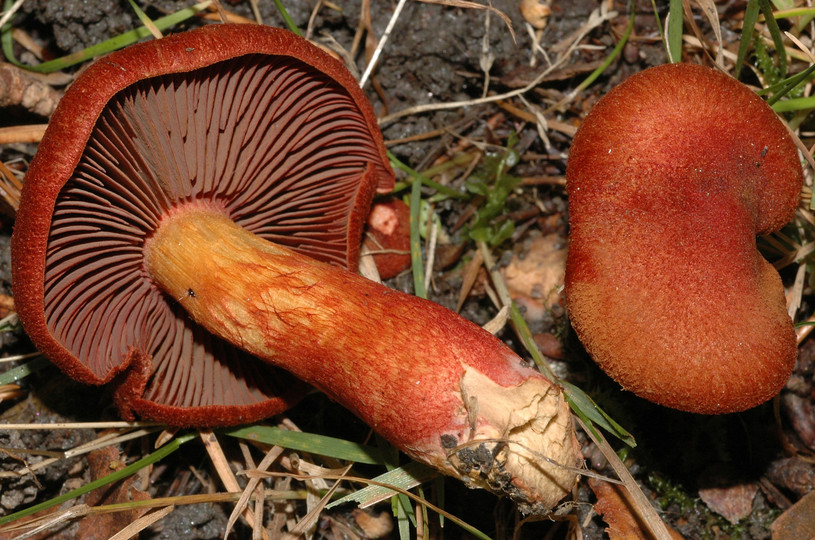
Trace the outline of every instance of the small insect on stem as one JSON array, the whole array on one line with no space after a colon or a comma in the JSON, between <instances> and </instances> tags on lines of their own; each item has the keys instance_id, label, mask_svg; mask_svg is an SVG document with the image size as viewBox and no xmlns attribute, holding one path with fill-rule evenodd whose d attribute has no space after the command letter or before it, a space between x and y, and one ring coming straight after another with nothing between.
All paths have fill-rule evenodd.
<instances>
[{"instance_id":1,"label":"small insect on stem","mask_svg":"<svg viewBox=\"0 0 815 540\"><path fill-rule=\"evenodd\" d=\"M188 288L186 292L186 296L188 298L197 298L196 294L192 288ZM175 301L180 302L186 297L182 293L182 296Z\"/></svg>"}]
</instances>

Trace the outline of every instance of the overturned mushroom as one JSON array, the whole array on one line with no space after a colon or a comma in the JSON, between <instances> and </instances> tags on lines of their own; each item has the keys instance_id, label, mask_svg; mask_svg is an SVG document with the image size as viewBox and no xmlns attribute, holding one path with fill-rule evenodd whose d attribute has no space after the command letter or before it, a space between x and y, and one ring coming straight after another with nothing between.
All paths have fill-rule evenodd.
<instances>
[{"instance_id":1,"label":"overturned mushroom","mask_svg":"<svg viewBox=\"0 0 815 540\"><path fill-rule=\"evenodd\" d=\"M361 228L375 191L390 189L393 179L369 103L341 65L290 33L262 26L213 26L121 50L90 67L67 92L27 176L13 241L14 289L22 322L36 344L71 376L91 384L115 380L121 415L195 426L238 424L271 412L264 394L249 405L226 403L236 393L258 394L269 364L282 367L333 397L410 455L472 485L511 495L528 510L548 510L573 487L580 455L562 393L490 334L438 305L385 288L336 265L355 265Z\"/></svg>"},{"instance_id":2,"label":"overturned mushroom","mask_svg":"<svg viewBox=\"0 0 815 540\"><path fill-rule=\"evenodd\" d=\"M340 64L286 33L255 27L212 27L129 48L95 62L64 96L28 174L13 241L15 298L26 329L43 352L73 378L92 385L115 381L117 403L124 418L136 414L174 424L232 424L260 419L284 410L303 394L303 385L214 336L195 323L145 274L143 247L165 216L206 201L246 229L320 259L355 268L364 219L376 188L388 191L393 181L369 104L351 76ZM195 295L194 283L186 295Z\"/></svg>"},{"instance_id":3,"label":"overturned mushroom","mask_svg":"<svg viewBox=\"0 0 815 540\"><path fill-rule=\"evenodd\" d=\"M795 144L771 108L745 86L725 74L697 65L675 64L650 69L631 77L601 100L584 121L573 141L567 171L571 231L566 273L566 303L576 332L597 363L626 389L662 405L697 413L728 413L754 407L778 393L790 375L798 351L792 322L786 311L784 291L778 274L756 249L756 236L776 231L791 219L797 206L803 176Z\"/></svg>"}]
</instances>

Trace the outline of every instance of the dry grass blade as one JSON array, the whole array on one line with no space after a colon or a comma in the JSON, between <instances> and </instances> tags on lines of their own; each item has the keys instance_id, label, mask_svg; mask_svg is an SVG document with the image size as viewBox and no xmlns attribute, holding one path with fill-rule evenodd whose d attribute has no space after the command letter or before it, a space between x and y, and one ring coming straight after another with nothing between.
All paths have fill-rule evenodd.
<instances>
[{"instance_id":1,"label":"dry grass blade","mask_svg":"<svg viewBox=\"0 0 815 540\"><path fill-rule=\"evenodd\" d=\"M438 240L438 234L439 228L434 225L434 221L433 219L435 215L432 203L428 209L427 228L427 236L426 249L427 257L426 255L425 283L430 284L432 279L435 260L435 252Z\"/></svg>"},{"instance_id":2,"label":"dry grass blade","mask_svg":"<svg viewBox=\"0 0 815 540\"><path fill-rule=\"evenodd\" d=\"M370 280L378 283L382 283L381 277L374 261L373 254L381 252L385 252L384 250L380 251L371 251L368 247L363 245L360 254L359 266L358 270L360 274Z\"/></svg>"},{"instance_id":3,"label":"dry grass blade","mask_svg":"<svg viewBox=\"0 0 815 540\"><path fill-rule=\"evenodd\" d=\"M35 527L34 528L20 535L14 537L14 540L25 540L58 525L64 524L73 519L87 515L91 509L86 504L80 504L63 511L49 514L41 518L37 518L18 525L11 525L4 528L2 532L11 531L15 531L31 527Z\"/></svg>"},{"instance_id":4,"label":"dry grass blade","mask_svg":"<svg viewBox=\"0 0 815 540\"><path fill-rule=\"evenodd\" d=\"M31 474L61 460L84 455L101 448L142 437L154 432L160 428L139 429L121 434L116 432L103 435L92 441L61 452L19 449L5 449L16 454L27 454L51 456L31 466L27 465L20 469L13 471L0 471L0 478L7 477L19 477ZM42 429L51 428L52 424L29 424L23 426L27 429ZM3 425L3 430L14 429L19 429L21 425Z\"/></svg>"},{"instance_id":5,"label":"dry grass blade","mask_svg":"<svg viewBox=\"0 0 815 540\"><path fill-rule=\"evenodd\" d=\"M227 12L223 7L220 0L213 0L212 4L215 8L222 23L227 23L229 20L229 16Z\"/></svg>"},{"instance_id":6,"label":"dry grass blade","mask_svg":"<svg viewBox=\"0 0 815 540\"><path fill-rule=\"evenodd\" d=\"M445 6L469 9L486 10L499 16L505 23L512 36L513 40L517 42L510 18L501 11L491 5L479 4L475 2L464 0L419 0L424 3L443 5Z\"/></svg>"},{"instance_id":7,"label":"dry grass blade","mask_svg":"<svg viewBox=\"0 0 815 540\"><path fill-rule=\"evenodd\" d=\"M230 467L227 459L214 433L210 430L200 430L199 433L202 441L216 471L227 490L234 492L238 492L242 491L238 482ZM242 514L250 525L254 525L254 512L247 505ZM265 529L262 533L262 539L267 540L270 538Z\"/></svg>"},{"instance_id":8,"label":"dry grass blade","mask_svg":"<svg viewBox=\"0 0 815 540\"><path fill-rule=\"evenodd\" d=\"M139 429L130 432L116 433L109 433L101 436L97 439L86 444L64 452L65 458L73 457L84 454L103 447L121 443L148 435L157 431L162 428L156 426L151 428Z\"/></svg>"},{"instance_id":9,"label":"dry grass blade","mask_svg":"<svg viewBox=\"0 0 815 540\"><path fill-rule=\"evenodd\" d=\"M0 196L16 214L19 207L21 188L22 190L22 183L10 169L0 160Z\"/></svg>"},{"instance_id":10,"label":"dry grass blade","mask_svg":"<svg viewBox=\"0 0 815 540\"><path fill-rule=\"evenodd\" d=\"M242 494L230 492L220 492L169 497L164 497L89 507L83 504L77 505L67 510L61 510L25 521L20 520L0 528L0 534L19 531L33 527L38 529L29 532L24 536L15 536L15 540L27 537L69 520L94 515L118 512L142 508L155 509L159 512L185 505L229 503L238 501ZM251 494L253 500L260 497L266 500L274 500L279 501L305 498L305 493L300 491L260 490Z\"/></svg>"},{"instance_id":11,"label":"dry grass blade","mask_svg":"<svg viewBox=\"0 0 815 540\"><path fill-rule=\"evenodd\" d=\"M537 122L538 117L534 114L519 108L507 102L500 101L496 103L500 108L521 119L533 123ZM577 126L550 118L545 118L547 127L554 130L562 133L571 137L573 137L577 130Z\"/></svg>"},{"instance_id":12,"label":"dry grass blade","mask_svg":"<svg viewBox=\"0 0 815 540\"><path fill-rule=\"evenodd\" d=\"M639 512L640 517L657 540L673 540L664 523L638 485L631 474L608 443L600 432L586 426L579 418L575 416L576 421L578 421L585 432L597 446L614 470L631 496L636 506L635 510Z\"/></svg>"},{"instance_id":13,"label":"dry grass blade","mask_svg":"<svg viewBox=\"0 0 815 540\"><path fill-rule=\"evenodd\" d=\"M350 54L352 58L356 57L364 35L365 41L365 54L366 62L370 62L373 54L376 48L376 41L371 21L370 6L370 0L362 0L360 8L360 15L357 27L351 47Z\"/></svg>"},{"instance_id":14,"label":"dry grass blade","mask_svg":"<svg viewBox=\"0 0 815 540\"><path fill-rule=\"evenodd\" d=\"M259 7L258 0L250 0L250 5L252 9L253 15L255 18L255 22L259 24L263 24L263 22ZM322 2L318 2L318 4L320 3Z\"/></svg>"},{"instance_id":15,"label":"dry grass blade","mask_svg":"<svg viewBox=\"0 0 815 540\"><path fill-rule=\"evenodd\" d=\"M405 489L367 478L334 474L322 474L320 477L327 480L340 480L358 483L373 486L377 486L389 489L406 496L415 502L430 510L444 517L479 538L490 539L462 519L446 511L423 498ZM304 481L315 478L314 476L288 473L265 473L264 476L275 477L286 477Z\"/></svg>"},{"instance_id":16,"label":"dry grass blade","mask_svg":"<svg viewBox=\"0 0 815 540\"><path fill-rule=\"evenodd\" d=\"M300 537L313 527L326 505L330 502L331 498L338 488L340 484L340 480L336 480L331 486L324 495L297 524L293 529L286 534L286 540L294 540ZM348 465L339 474L340 479L346 475L350 470L353 465ZM314 477L319 478L319 473Z\"/></svg>"},{"instance_id":17,"label":"dry grass blade","mask_svg":"<svg viewBox=\"0 0 815 540\"><path fill-rule=\"evenodd\" d=\"M24 0L17 0L7 11L0 13L0 28L9 21L19 9L23 5Z\"/></svg>"},{"instance_id":18,"label":"dry grass blade","mask_svg":"<svg viewBox=\"0 0 815 540\"><path fill-rule=\"evenodd\" d=\"M366 82L370 77L381 53L390 36L394 26L400 15L407 0L399 0L399 1L389 22L373 53L359 82L360 87L364 87Z\"/></svg>"},{"instance_id":19,"label":"dry grass blade","mask_svg":"<svg viewBox=\"0 0 815 540\"><path fill-rule=\"evenodd\" d=\"M498 95L490 96L483 98L451 102L426 104L410 107L382 117L378 120L381 126L389 124L400 118L427 112L459 108L501 101L523 94L531 90L544 80L551 70L547 69L546 71L537 77L529 84L523 88Z\"/></svg>"},{"instance_id":20,"label":"dry grass blade","mask_svg":"<svg viewBox=\"0 0 815 540\"><path fill-rule=\"evenodd\" d=\"M815 56L800 39L788 31L784 31L784 35L793 42L798 49L802 52L805 58L811 63L815 63Z\"/></svg>"},{"instance_id":21,"label":"dry grass blade","mask_svg":"<svg viewBox=\"0 0 815 540\"><path fill-rule=\"evenodd\" d=\"M35 352L33 353L29 353L11 356L0 358L0 364L15 362L21 361L40 356L40 352ZM29 425L35 425L33 424L26 424ZM4 424L4 430L6 424Z\"/></svg>"},{"instance_id":22,"label":"dry grass blade","mask_svg":"<svg viewBox=\"0 0 815 540\"><path fill-rule=\"evenodd\" d=\"M167 516L174 510L174 506L168 506L147 514L137 519L120 531L108 539L110 540L127 540L135 537L143 530Z\"/></svg>"},{"instance_id":23,"label":"dry grass blade","mask_svg":"<svg viewBox=\"0 0 815 540\"><path fill-rule=\"evenodd\" d=\"M261 478L253 476L249 478L246 488L243 491L240 498L237 502L229 518L224 535L226 539L240 516L248 506L249 501L261 482ZM279 458L284 449L278 446L273 446L266 454L256 469L260 471L267 471L270 466Z\"/></svg>"},{"instance_id":24,"label":"dry grass blade","mask_svg":"<svg viewBox=\"0 0 815 540\"><path fill-rule=\"evenodd\" d=\"M499 309L499 311L495 317L482 326L487 331L495 335L505 327L510 315L510 306L505 305Z\"/></svg>"},{"instance_id":25,"label":"dry grass blade","mask_svg":"<svg viewBox=\"0 0 815 540\"><path fill-rule=\"evenodd\" d=\"M718 11L713 0L697 0L697 4L700 8L708 21L715 36L718 44L716 51L715 63L723 70L725 69L723 55L724 45ZM693 21L693 16L687 18L688 21Z\"/></svg>"},{"instance_id":26,"label":"dry grass blade","mask_svg":"<svg viewBox=\"0 0 815 540\"><path fill-rule=\"evenodd\" d=\"M220 13L216 11L201 14L199 17L206 20L221 23L224 16L226 17L228 23L241 24L256 24L252 20L237 14L231 11L224 10L224 12ZM213 5L211 9L215 9Z\"/></svg>"},{"instance_id":27,"label":"dry grass blade","mask_svg":"<svg viewBox=\"0 0 815 540\"><path fill-rule=\"evenodd\" d=\"M135 2L134 0L128 0L132 8L141 22L144 26L150 33L154 39L161 39L163 36L160 29L157 26Z\"/></svg>"},{"instance_id":28,"label":"dry grass blade","mask_svg":"<svg viewBox=\"0 0 815 540\"><path fill-rule=\"evenodd\" d=\"M27 143L36 143L41 140L47 127L47 124L37 124L35 125L13 126L0 128L0 144Z\"/></svg>"},{"instance_id":29,"label":"dry grass blade","mask_svg":"<svg viewBox=\"0 0 815 540\"><path fill-rule=\"evenodd\" d=\"M255 500L254 515L255 519L252 525L253 532L252 537L253 540L261 540L263 528L263 520L265 499L262 497L263 491L262 486L258 486L254 492L258 495Z\"/></svg>"},{"instance_id":30,"label":"dry grass blade","mask_svg":"<svg viewBox=\"0 0 815 540\"><path fill-rule=\"evenodd\" d=\"M610 10L608 4L604 3L592 12L586 22L555 45L550 49L557 54L560 59L572 52L588 34L606 22L612 20L619 13Z\"/></svg>"},{"instance_id":31,"label":"dry grass blade","mask_svg":"<svg viewBox=\"0 0 815 540\"><path fill-rule=\"evenodd\" d=\"M15 400L24 397L26 394L26 392L22 390L20 386L16 384L6 384L4 385L0 385L0 403L10 400Z\"/></svg>"},{"instance_id":32,"label":"dry grass blade","mask_svg":"<svg viewBox=\"0 0 815 540\"><path fill-rule=\"evenodd\" d=\"M11 423L2 425L2 430L41 430L46 429L50 431L55 430L99 429L134 428L138 428L151 427L161 425L156 423L147 422L110 421L112 422L87 422L25 423L15 424Z\"/></svg>"},{"instance_id":33,"label":"dry grass blade","mask_svg":"<svg viewBox=\"0 0 815 540\"><path fill-rule=\"evenodd\" d=\"M795 320L795 316L802 304L802 299L805 285L806 285L806 264L800 264L797 269L795 279L792 287L787 294L787 311L791 319Z\"/></svg>"}]
</instances>

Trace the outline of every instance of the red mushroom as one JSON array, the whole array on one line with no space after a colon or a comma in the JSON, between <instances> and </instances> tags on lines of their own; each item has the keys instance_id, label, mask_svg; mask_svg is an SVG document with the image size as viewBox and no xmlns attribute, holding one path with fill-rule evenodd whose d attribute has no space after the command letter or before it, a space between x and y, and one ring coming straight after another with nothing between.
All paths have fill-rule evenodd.
<instances>
[{"instance_id":1,"label":"red mushroom","mask_svg":"<svg viewBox=\"0 0 815 540\"><path fill-rule=\"evenodd\" d=\"M337 266L356 263L361 228L375 190L388 190L394 181L370 106L349 74L334 60L289 32L257 26L217 25L139 45L114 53L90 67L66 93L26 178L12 245L14 290L22 323L36 345L72 377L95 384L116 380L120 413L184 426L223 425L243 423L273 410L261 392L267 364L282 367L330 395L409 455L473 485L508 494L532 511L548 510L574 486L580 454L562 392L490 334L436 304L390 290Z\"/></svg>"},{"instance_id":2,"label":"red mushroom","mask_svg":"<svg viewBox=\"0 0 815 540\"><path fill-rule=\"evenodd\" d=\"M740 82L714 70L696 65L676 64L652 68L633 76L602 99L586 118L575 137L568 162L567 177L571 229L566 278L567 305L575 331L595 361L623 387L653 402L686 411L710 414L740 411L760 404L778 393L788 379L797 355L796 341L779 275L756 249L756 236L778 230L793 217L802 184L802 171L795 144L771 108Z\"/></svg>"},{"instance_id":3,"label":"red mushroom","mask_svg":"<svg viewBox=\"0 0 815 540\"><path fill-rule=\"evenodd\" d=\"M368 217L367 224L367 233L364 240L364 244L372 254L373 260L382 279L391 279L411 267L409 207L399 199L389 199L374 204Z\"/></svg>"},{"instance_id":4,"label":"red mushroom","mask_svg":"<svg viewBox=\"0 0 815 540\"><path fill-rule=\"evenodd\" d=\"M116 399L122 416L132 418L134 413L173 424L217 425L249 422L282 412L302 396L307 386L211 335L190 320L178 304L169 300L144 273L143 246L164 215L205 201L250 231L326 261L355 268L364 219L376 188L388 192L394 182L370 105L351 75L339 63L288 33L255 26L215 26L128 48L94 63L71 87L55 113L28 174L13 239L14 290L21 321L39 348L71 377L89 384L117 383Z\"/></svg>"}]
</instances>

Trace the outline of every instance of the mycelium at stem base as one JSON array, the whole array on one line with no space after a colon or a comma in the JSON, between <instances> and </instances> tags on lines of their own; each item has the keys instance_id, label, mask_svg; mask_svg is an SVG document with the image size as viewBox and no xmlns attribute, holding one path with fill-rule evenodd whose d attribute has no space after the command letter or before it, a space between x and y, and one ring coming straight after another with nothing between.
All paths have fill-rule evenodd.
<instances>
[{"instance_id":1,"label":"mycelium at stem base","mask_svg":"<svg viewBox=\"0 0 815 540\"><path fill-rule=\"evenodd\" d=\"M198 324L256 356L286 369L315 386L361 418L384 437L412 457L475 486L513 497L526 511L547 512L574 486L581 455L572 427L569 409L559 388L530 368L498 339L450 311L434 303L394 291L355 274L312 259L262 239L235 224L216 207L194 204L179 208L164 221L146 245L145 266L151 277L166 293L179 301Z\"/></svg>"}]
</instances>

